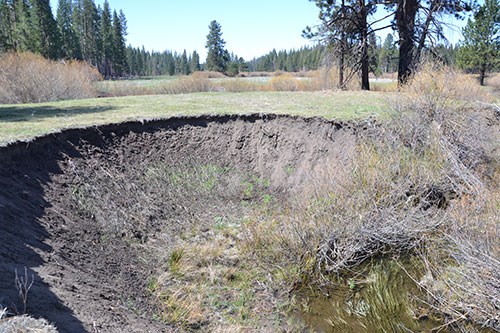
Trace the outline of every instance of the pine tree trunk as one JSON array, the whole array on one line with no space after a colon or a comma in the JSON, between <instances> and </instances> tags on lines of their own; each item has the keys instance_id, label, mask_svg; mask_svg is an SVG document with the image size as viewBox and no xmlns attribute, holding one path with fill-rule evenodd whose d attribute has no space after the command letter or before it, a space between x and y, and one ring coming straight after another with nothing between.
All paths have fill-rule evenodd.
<instances>
[{"instance_id":1,"label":"pine tree trunk","mask_svg":"<svg viewBox=\"0 0 500 333\"><path fill-rule=\"evenodd\" d=\"M346 37L345 32L342 28L341 33L340 51L339 68L339 81L338 85L339 89L344 90L346 89L344 79L345 64L346 46ZM341 7L342 8L346 7L345 6L345 0L342 0ZM343 11L342 13L342 19L343 17Z\"/></svg>"},{"instance_id":2,"label":"pine tree trunk","mask_svg":"<svg viewBox=\"0 0 500 333\"><path fill-rule=\"evenodd\" d=\"M484 82L486 74L486 65L484 62L481 66L480 70L480 74L479 81L481 86L484 86Z\"/></svg>"},{"instance_id":3,"label":"pine tree trunk","mask_svg":"<svg viewBox=\"0 0 500 333\"><path fill-rule=\"evenodd\" d=\"M414 64L414 48L415 26L415 19L418 7L418 0L398 0L398 5L396 12L396 19L400 42L400 50L398 68L398 81L399 85L405 84L412 73Z\"/></svg>"},{"instance_id":4,"label":"pine tree trunk","mask_svg":"<svg viewBox=\"0 0 500 333\"><path fill-rule=\"evenodd\" d=\"M360 8L361 6L360 17L361 21L360 23L362 27L361 32L362 37L361 56L361 90L370 90L369 81L369 67L368 44L368 33L367 16L367 12L365 4L365 0L360 0Z\"/></svg>"},{"instance_id":5,"label":"pine tree trunk","mask_svg":"<svg viewBox=\"0 0 500 333\"><path fill-rule=\"evenodd\" d=\"M346 54L345 45L345 35L342 31L340 50L339 67L339 77L338 88L342 90L345 90L344 76L345 64L345 52Z\"/></svg>"}]
</instances>

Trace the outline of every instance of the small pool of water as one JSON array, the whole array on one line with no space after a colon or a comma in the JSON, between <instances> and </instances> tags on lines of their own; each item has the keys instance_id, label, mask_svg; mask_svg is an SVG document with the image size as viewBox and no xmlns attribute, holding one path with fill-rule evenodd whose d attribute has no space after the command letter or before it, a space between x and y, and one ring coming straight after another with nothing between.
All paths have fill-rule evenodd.
<instances>
[{"instance_id":1,"label":"small pool of water","mask_svg":"<svg viewBox=\"0 0 500 333\"><path fill-rule=\"evenodd\" d=\"M411 266L410 261L404 262L404 269L395 260L383 259L366 265L355 278L335 278L334 282L337 287L328 289L310 288L301 291L296 295L300 310L296 314L297 318L315 332L331 333L336 332L355 333L368 332L430 332L443 324L438 318L433 318L421 300L425 299L424 294L404 270L410 267L410 272L417 272L416 268ZM440 332L452 332L443 326Z\"/></svg>"}]
</instances>

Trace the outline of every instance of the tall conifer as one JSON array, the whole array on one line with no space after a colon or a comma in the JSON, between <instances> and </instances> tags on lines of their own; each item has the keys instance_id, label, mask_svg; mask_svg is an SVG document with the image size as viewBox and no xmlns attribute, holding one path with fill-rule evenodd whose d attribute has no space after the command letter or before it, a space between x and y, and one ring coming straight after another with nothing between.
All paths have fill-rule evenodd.
<instances>
[{"instance_id":1,"label":"tall conifer","mask_svg":"<svg viewBox=\"0 0 500 333\"><path fill-rule=\"evenodd\" d=\"M73 17L72 12L73 12L71 0L59 0L58 4L57 15L57 24L60 38L61 52L60 56L67 59L80 59L82 58L80 46L80 43L77 36L73 22Z\"/></svg>"},{"instance_id":2,"label":"tall conifer","mask_svg":"<svg viewBox=\"0 0 500 333\"><path fill-rule=\"evenodd\" d=\"M115 10L113 13L113 62L115 75L120 76L124 74L127 68L126 47L124 34L124 30L122 25L122 21Z\"/></svg>"},{"instance_id":3,"label":"tall conifer","mask_svg":"<svg viewBox=\"0 0 500 333\"><path fill-rule=\"evenodd\" d=\"M101 73L105 77L110 77L112 74L113 52L114 47L113 28L111 19L111 12L108 1L106 0L103 5L100 23L101 52L102 57L101 62L99 68Z\"/></svg>"}]
</instances>

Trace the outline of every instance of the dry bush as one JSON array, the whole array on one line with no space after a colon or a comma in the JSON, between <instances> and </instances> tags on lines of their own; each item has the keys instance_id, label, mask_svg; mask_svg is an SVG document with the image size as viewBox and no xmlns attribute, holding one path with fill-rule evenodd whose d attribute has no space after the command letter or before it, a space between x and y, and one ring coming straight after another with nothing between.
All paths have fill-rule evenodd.
<instances>
[{"instance_id":1,"label":"dry bush","mask_svg":"<svg viewBox=\"0 0 500 333\"><path fill-rule=\"evenodd\" d=\"M262 84L245 80L237 79L225 79L217 83L215 89L216 91L239 92L258 91L262 89Z\"/></svg>"},{"instance_id":2,"label":"dry bush","mask_svg":"<svg viewBox=\"0 0 500 333\"><path fill-rule=\"evenodd\" d=\"M451 323L460 327L469 321L500 330L498 314L498 301L500 297L500 278L498 225L499 217L499 165L500 138L498 134L499 124L490 107L482 101L488 101L489 97L475 80L446 68L427 67L417 74L405 91L398 105L398 115L392 125L398 134L394 136L394 143L401 142L420 155L430 153L441 160L444 179L438 186L439 191L452 197L440 230L433 238L433 242L426 247L424 258L428 262L429 272L422 285L428 290L432 305L446 315Z\"/></svg>"},{"instance_id":3,"label":"dry bush","mask_svg":"<svg viewBox=\"0 0 500 333\"><path fill-rule=\"evenodd\" d=\"M330 67L322 67L317 71L313 72L312 80L314 80L315 84L318 88L318 90L339 90L339 77L338 68L334 66ZM355 77L346 83L344 89L349 90L355 91L360 89L359 84L359 80ZM349 75L349 73L345 73L346 79Z\"/></svg>"},{"instance_id":4,"label":"dry bush","mask_svg":"<svg viewBox=\"0 0 500 333\"><path fill-rule=\"evenodd\" d=\"M243 72L239 74L243 74L246 77L268 77L272 76L273 73L269 72L259 72L256 71L252 72Z\"/></svg>"},{"instance_id":5,"label":"dry bush","mask_svg":"<svg viewBox=\"0 0 500 333\"><path fill-rule=\"evenodd\" d=\"M392 81L376 81L370 82L370 89L371 91L382 92L393 92L397 91L398 87L398 84L396 80Z\"/></svg>"},{"instance_id":6,"label":"dry bush","mask_svg":"<svg viewBox=\"0 0 500 333\"><path fill-rule=\"evenodd\" d=\"M35 319L31 317L23 315L24 316L18 316L2 319L0 316L0 332L5 333L35 332L44 333L56 333L58 332L56 328L50 324L44 319Z\"/></svg>"},{"instance_id":7,"label":"dry bush","mask_svg":"<svg viewBox=\"0 0 500 333\"><path fill-rule=\"evenodd\" d=\"M420 283L429 294L428 304L458 328L471 322L499 330L498 310L500 295L500 278L498 225L499 213L500 138L498 134L499 124L491 109L475 101L488 98L474 81L462 80L462 76L446 68L418 73L395 103L395 113L387 123L364 124L355 146L345 145L346 159L333 161L310 182L311 188L290 205L273 215L256 219L244 229L246 250L254 254L259 261L282 271L286 282L294 286L320 279L325 274L355 274L357 266L373 258L402 254L421 255L428 268L428 278ZM451 87L447 82L459 82Z\"/></svg>"},{"instance_id":8,"label":"dry bush","mask_svg":"<svg viewBox=\"0 0 500 333\"><path fill-rule=\"evenodd\" d=\"M312 78L316 76L319 70L310 70L308 71L304 70L300 70L300 71L293 74L297 77L308 78Z\"/></svg>"},{"instance_id":9,"label":"dry bush","mask_svg":"<svg viewBox=\"0 0 500 333\"><path fill-rule=\"evenodd\" d=\"M275 91L297 91L299 88L299 83L297 79L291 75L289 74L280 74L280 75L273 77L269 82L269 86L270 90Z\"/></svg>"},{"instance_id":10,"label":"dry bush","mask_svg":"<svg viewBox=\"0 0 500 333\"><path fill-rule=\"evenodd\" d=\"M201 92L208 92L213 90L213 86L208 78L194 77L182 77L172 82L168 82L155 88L155 90L161 94L183 94Z\"/></svg>"},{"instance_id":11,"label":"dry bush","mask_svg":"<svg viewBox=\"0 0 500 333\"><path fill-rule=\"evenodd\" d=\"M414 104L429 110L441 109L451 107L453 108L455 103L474 102L479 101L484 102L488 102L491 98L472 76L460 73L449 67L427 63L417 72L406 86L401 89L407 97L404 101L412 100Z\"/></svg>"},{"instance_id":12,"label":"dry bush","mask_svg":"<svg viewBox=\"0 0 500 333\"><path fill-rule=\"evenodd\" d=\"M496 73L487 78L486 82L487 86L493 87L492 88L496 93L500 92L500 73Z\"/></svg>"},{"instance_id":13,"label":"dry bush","mask_svg":"<svg viewBox=\"0 0 500 333\"><path fill-rule=\"evenodd\" d=\"M319 91L324 90L321 85L320 81L313 78L309 78L305 77L298 80L298 90L301 91Z\"/></svg>"},{"instance_id":14,"label":"dry bush","mask_svg":"<svg viewBox=\"0 0 500 333\"><path fill-rule=\"evenodd\" d=\"M214 78L219 79L226 78L226 74L225 76L223 73L212 71L197 71L189 75L193 78L202 79L210 79Z\"/></svg>"},{"instance_id":15,"label":"dry bush","mask_svg":"<svg viewBox=\"0 0 500 333\"><path fill-rule=\"evenodd\" d=\"M88 98L96 96L93 83L101 78L97 70L84 63L75 61L65 62L60 61L58 62L48 60L38 55L27 53L8 53L0 57L0 103L32 103L70 99Z\"/></svg>"},{"instance_id":16,"label":"dry bush","mask_svg":"<svg viewBox=\"0 0 500 333\"><path fill-rule=\"evenodd\" d=\"M430 303L441 312L446 314L447 324L463 331L473 332L477 330L467 324L471 322L500 332L500 322L498 314L500 295L500 256L498 225L500 218L500 191L483 193L481 198L465 196L454 202L449 210L449 219L442 237L430 246L423 256L427 269L427 274L418 282L427 291Z\"/></svg>"}]
</instances>

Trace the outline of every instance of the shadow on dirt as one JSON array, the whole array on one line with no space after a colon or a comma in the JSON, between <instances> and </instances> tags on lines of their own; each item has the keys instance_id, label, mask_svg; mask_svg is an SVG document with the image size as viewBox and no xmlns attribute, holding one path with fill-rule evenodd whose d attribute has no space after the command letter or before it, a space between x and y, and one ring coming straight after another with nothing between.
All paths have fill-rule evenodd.
<instances>
[{"instance_id":1,"label":"shadow on dirt","mask_svg":"<svg viewBox=\"0 0 500 333\"><path fill-rule=\"evenodd\" d=\"M56 117L73 116L81 114L99 113L108 111L113 109L113 107L105 107L101 106L97 107L87 107L83 108L79 107L61 107L61 108L45 106L9 106L0 108L0 121L5 122L14 122L31 121L39 119Z\"/></svg>"},{"instance_id":2,"label":"shadow on dirt","mask_svg":"<svg viewBox=\"0 0 500 333\"><path fill-rule=\"evenodd\" d=\"M44 187L51 183L50 174L62 173L57 163L61 156L56 146L43 145L32 149L18 146L4 148L0 162L0 305L7 308L11 314L22 313L24 306L16 287L16 270L19 277L33 283L27 294L26 312L36 318L42 317L55 324L58 329L63 332L86 332L81 322L75 317L73 313L51 290L51 282L41 278L39 273L48 258L42 258L42 254L50 254L53 250L45 241L50 237L47 227L40 224L39 219L50 204L44 199Z\"/></svg>"}]
</instances>

